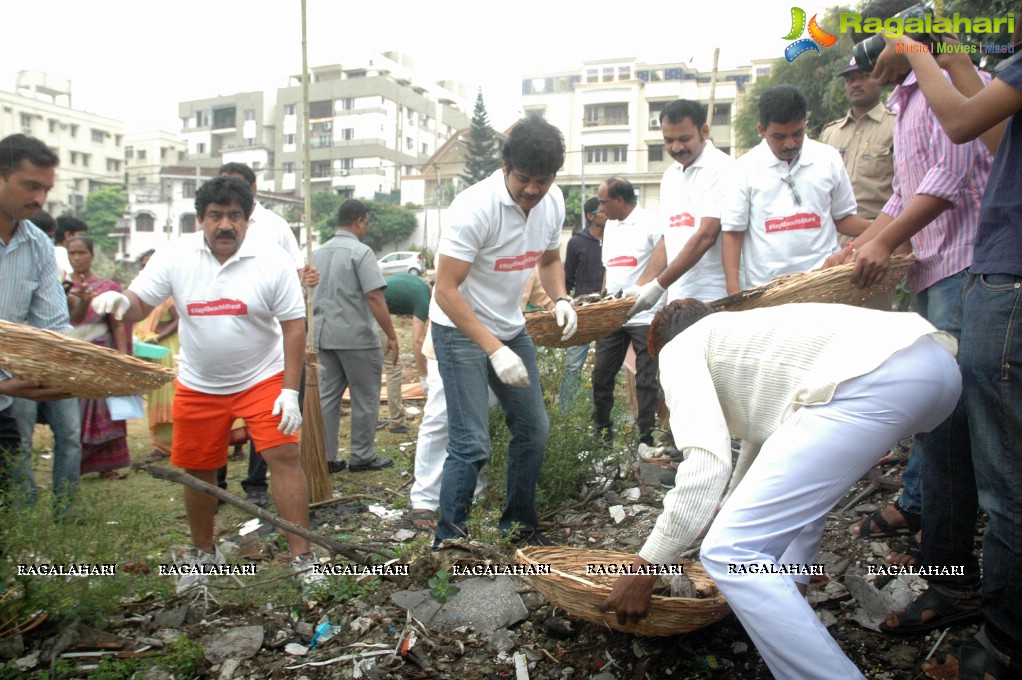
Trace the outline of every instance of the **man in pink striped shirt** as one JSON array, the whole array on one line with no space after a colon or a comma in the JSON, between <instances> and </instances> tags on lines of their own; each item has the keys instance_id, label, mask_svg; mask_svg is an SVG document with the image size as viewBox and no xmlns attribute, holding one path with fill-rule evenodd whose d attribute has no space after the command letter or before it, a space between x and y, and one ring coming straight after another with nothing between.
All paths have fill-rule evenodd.
<instances>
[{"instance_id":1,"label":"man in pink striped shirt","mask_svg":"<svg viewBox=\"0 0 1022 680\"><path fill-rule=\"evenodd\" d=\"M923 96L906 55L889 46L879 57L872 76L882 84L898 84L887 103L897 114L894 130L894 167L893 194L872 225L840 254L828 260L827 265L854 258L853 281L861 285L886 270L890 255L909 240L917 260L907 275L906 289L913 294L913 308L942 331L947 328L948 316L965 280L967 268L971 265L981 202L992 166L992 156L979 139L959 146L947 137ZM902 476L904 489L896 504L882 512L877 521L864 524L859 533L864 538L917 528L922 507L921 461L929 442L925 434L915 438L913 454ZM887 19L914 3L910 0L876 0L865 8L861 17ZM980 72L985 84L991 80L987 74ZM865 39L865 33L853 38Z\"/></svg>"}]
</instances>

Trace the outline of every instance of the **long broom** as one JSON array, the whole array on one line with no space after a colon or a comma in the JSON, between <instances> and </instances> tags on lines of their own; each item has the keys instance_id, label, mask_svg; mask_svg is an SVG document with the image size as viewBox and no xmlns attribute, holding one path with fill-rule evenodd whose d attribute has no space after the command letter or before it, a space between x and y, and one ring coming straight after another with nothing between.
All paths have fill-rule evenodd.
<instances>
[{"instance_id":1,"label":"long broom","mask_svg":"<svg viewBox=\"0 0 1022 680\"><path fill-rule=\"evenodd\" d=\"M318 353L314 344L314 328L313 307L314 287L307 291L307 343L305 361L305 390L303 402L303 423L300 440L300 461L306 475L311 503L330 498L332 488L325 452L324 429L318 379ZM304 213L307 244L307 262L310 266L312 261L311 194L311 181L309 170L311 163L309 137L310 138L306 17L306 0L301 0L303 78L302 83L303 96L304 172ZM336 447L337 441L330 444Z\"/></svg>"}]
</instances>

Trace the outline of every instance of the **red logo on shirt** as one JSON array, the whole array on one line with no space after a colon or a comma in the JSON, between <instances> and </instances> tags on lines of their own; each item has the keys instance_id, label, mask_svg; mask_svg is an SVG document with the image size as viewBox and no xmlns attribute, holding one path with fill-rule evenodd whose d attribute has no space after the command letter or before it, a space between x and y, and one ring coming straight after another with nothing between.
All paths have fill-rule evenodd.
<instances>
[{"instance_id":1,"label":"red logo on shirt","mask_svg":"<svg viewBox=\"0 0 1022 680\"><path fill-rule=\"evenodd\" d=\"M222 299L211 301L201 301L188 303L187 310L189 316L247 316L247 305L244 301L221 298Z\"/></svg>"},{"instance_id":2,"label":"red logo on shirt","mask_svg":"<svg viewBox=\"0 0 1022 680\"><path fill-rule=\"evenodd\" d=\"M694 216L688 213L679 213L681 214L672 215L669 219L669 227L694 227L695 223Z\"/></svg>"},{"instance_id":3,"label":"red logo on shirt","mask_svg":"<svg viewBox=\"0 0 1022 680\"><path fill-rule=\"evenodd\" d=\"M609 259L606 265L608 267L634 267L638 265L638 261L636 257L628 255L624 255Z\"/></svg>"},{"instance_id":4,"label":"red logo on shirt","mask_svg":"<svg viewBox=\"0 0 1022 680\"><path fill-rule=\"evenodd\" d=\"M496 259L494 271L501 272L508 272L525 270L530 269L537 263L542 254L540 251L530 251L521 255L510 257L500 257Z\"/></svg>"},{"instance_id":5,"label":"red logo on shirt","mask_svg":"<svg viewBox=\"0 0 1022 680\"><path fill-rule=\"evenodd\" d=\"M812 213L801 213L790 216L778 218L766 219L765 226L766 233L770 233L788 231L810 229L817 229L821 228L821 218L818 214Z\"/></svg>"}]
</instances>

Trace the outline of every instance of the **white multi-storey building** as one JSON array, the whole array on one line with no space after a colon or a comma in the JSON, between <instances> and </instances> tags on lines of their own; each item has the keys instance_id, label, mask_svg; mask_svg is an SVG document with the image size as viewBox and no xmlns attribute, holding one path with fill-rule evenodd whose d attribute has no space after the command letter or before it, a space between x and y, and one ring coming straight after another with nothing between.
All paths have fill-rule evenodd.
<instances>
[{"instance_id":1,"label":"white multi-storey building","mask_svg":"<svg viewBox=\"0 0 1022 680\"><path fill-rule=\"evenodd\" d=\"M68 211L77 213L83 210L87 194L96 189L114 185L124 186L124 122L115 119L72 108L72 85L70 80L38 71L27 70L18 72L15 93L0 92L0 138L19 132L38 138L56 151L61 161L56 174L56 184L48 196L46 210L56 217Z\"/></svg>"},{"instance_id":2,"label":"white multi-storey building","mask_svg":"<svg viewBox=\"0 0 1022 680\"><path fill-rule=\"evenodd\" d=\"M471 103L463 86L449 82L430 84L417 82L409 57L392 51L355 63L322 66L311 69L309 86L310 172L313 191L333 191L346 196L372 198L375 194L399 191L402 176L415 174L423 163L459 129L467 127L471 119L465 113ZM292 76L289 85L271 92L248 92L180 103L179 110L190 160L212 165L230 161L246 162L256 170L260 189L301 195L304 152L302 147L303 107L301 75Z\"/></svg>"},{"instance_id":3,"label":"white multi-storey building","mask_svg":"<svg viewBox=\"0 0 1022 680\"><path fill-rule=\"evenodd\" d=\"M522 80L522 106L525 111L539 111L564 134L567 151L565 166L558 176L560 186L584 186L585 197L592 196L603 179L613 175L623 176L634 184L644 207L653 209L659 205L659 185L663 172L673 160L665 153L658 115L667 104L681 97L706 103L714 89L713 111L708 116L713 143L723 151L734 154L736 142L732 121L741 105L744 88L769 69L768 59L741 67L718 70L714 87L712 74L697 70L685 63L646 63L628 58L584 62L576 71L525 75Z\"/></svg>"}]
</instances>

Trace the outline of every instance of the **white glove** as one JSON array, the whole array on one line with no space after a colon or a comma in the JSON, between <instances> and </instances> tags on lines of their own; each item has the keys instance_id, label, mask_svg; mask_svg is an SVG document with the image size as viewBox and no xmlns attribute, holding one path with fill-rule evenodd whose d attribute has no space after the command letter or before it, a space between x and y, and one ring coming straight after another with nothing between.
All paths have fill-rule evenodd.
<instances>
[{"instance_id":1,"label":"white glove","mask_svg":"<svg viewBox=\"0 0 1022 680\"><path fill-rule=\"evenodd\" d=\"M95 297L91 302L92 309L98 314L113 314L117 320L121 320L126 312L130 309L131 303L129 299L121 293L114 291L107 291Z\"/></svg>"},{"instance_id":2,"label":"white glove","mask_svg":"<svg viewBox=\"0 0 1022 680\"><path fill-rule=\"evenodd\" d=\"M634 285L627 288L623 291L623 296L627 297L634 295L638 295L638 299L628 311L628 317L630 318L641 312L645 311L653 307L657 303L666 290L654 279L641 286Z\"/></svg>"},{"instance_id":3,"label":"white glove","mask_svg":"<svg viewBox=\"0 0 1022 680\"><path fill-rule=\"evenodd\" d=\"M528 387L530 382L527 370L521 358L509 347L504 346L488 357L498 377L503 383L515 387Z\"/></svg>"},{"instance_id":4,"label":"white glove","mask_svg":"<svg viewBox=\"0 0 1022 680\"><path fill-rule=\"evenodd\" d=\"M558 326L564 329L561 340L565 341L575 334L577 328L578 318L571 301L565 299L561 299L556 302L554 310L555 312L555 319Z\"/></svg>"},{"instance_id":5,"label":"white glove","mask_svg":"<svg viewBox=\"0 0 1022 680\"><path fill-rule=\"evenodd\" d=\"M281 415L281 420L278 430L288 435L294 434L299 428L302 422L302 416L299 408L298 397L298 391L284 388L275 401L271 415Z\"/></svg>"},{"instance_id":6,"label":"white glove","mask_svg":"<svg viewBox=\"0 0 1022 680\"><path fill-rule=\"evenodd\" d=\"M422 395L424 399L428 398L429 389L428 388L428 380L424 377L420 377L419 380Z\"/></svg>"}]
</instances>

